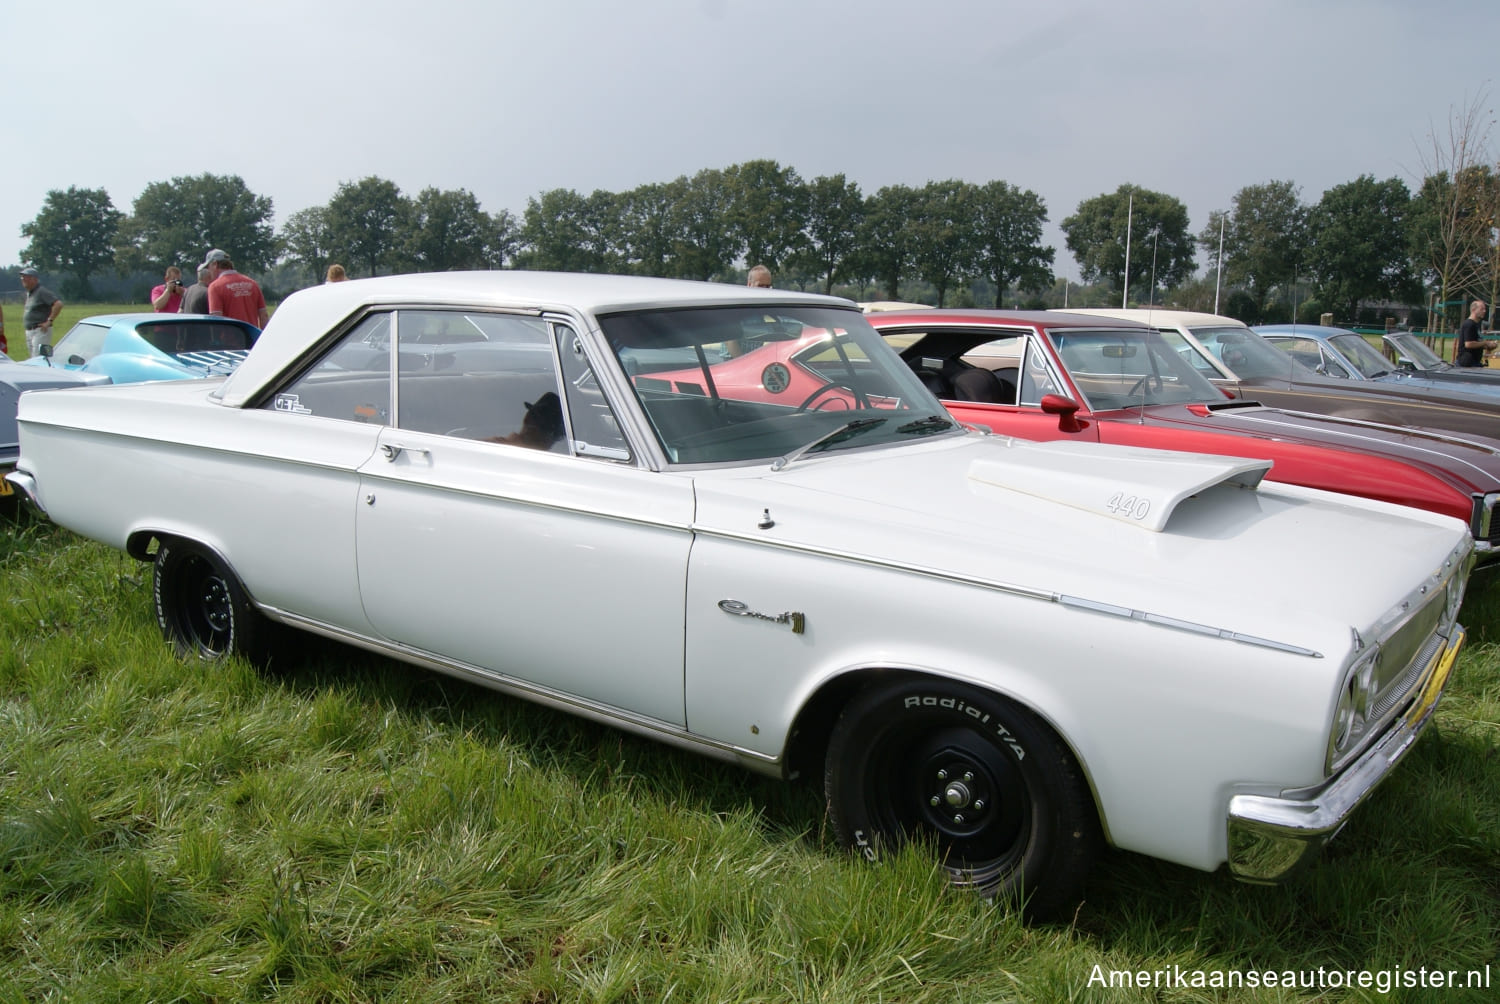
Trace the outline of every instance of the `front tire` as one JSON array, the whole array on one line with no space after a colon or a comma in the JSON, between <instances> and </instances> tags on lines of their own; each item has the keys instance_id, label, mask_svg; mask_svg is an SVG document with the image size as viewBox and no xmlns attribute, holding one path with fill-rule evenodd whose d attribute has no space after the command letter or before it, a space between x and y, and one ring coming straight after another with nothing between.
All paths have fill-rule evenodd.
<instances>
[{"instance_id":1,"label":"front tire","mask_svg":"<svg viewBox=\"0 0 1500 1004\"><path fill-rule=\"evenodd\" d=\"M852 699L833 728L826 759L825 790L830 820L838 837L871 861L913 839L936 847L954 885L1023 902L1032 917L1049 917L1069 911L1080 901L1086 872L1098 846L1098 820L1089 789L1075 758L1054 732L1034 714L994 694L938 678L914 678L868 688Z\"/></svg>"},{"instance_id":2,"label":"front tire","mask_svg":"<svg viewBox=\"0 0 1500 1004\"><path fill-rule=\"evenodd\" d=\"M159 630L181 657L217 662L234 655L257 659L265 626L262 615L254 608L237 578L217 555L193 542L170 539L160 541L153 566L153 599Z\"/></svg>"}]
</instances>

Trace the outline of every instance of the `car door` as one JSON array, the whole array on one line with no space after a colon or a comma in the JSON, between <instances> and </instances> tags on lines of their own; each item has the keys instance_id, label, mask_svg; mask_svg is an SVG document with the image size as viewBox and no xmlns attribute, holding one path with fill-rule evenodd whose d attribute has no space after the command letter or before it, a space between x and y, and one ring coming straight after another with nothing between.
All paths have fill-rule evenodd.
<instances>
[{"instance_id":1,"label":"car door","mask_svg":"<svg viewBox=\"0 0 1500 1004\"><path fill-rule=\"evenodd\" d=\"M361 469L356 534L360 590L368 620L388 640L477 672L678 726L683 724L684 593L694 499L690 478L644 470L631 462L572 327L559 321L404 310L395 314L397 378L395 421L382 431L375 455ZM466 325L489 329L483 342L451 342ZM559 371L559 343L568 360ZM582 437L582 422L595 430Z\"/></svg>"}]
</instances>

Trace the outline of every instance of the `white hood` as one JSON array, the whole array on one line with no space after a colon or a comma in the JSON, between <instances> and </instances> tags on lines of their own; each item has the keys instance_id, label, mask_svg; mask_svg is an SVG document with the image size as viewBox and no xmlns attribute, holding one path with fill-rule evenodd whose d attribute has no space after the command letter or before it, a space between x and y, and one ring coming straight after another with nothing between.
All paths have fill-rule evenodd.
<instances>
[{"instance_id":1,"label":"white hood","mask_svg":"<svg viewBox=\"0 0 1500 1004\"><path fill-rule=\"evenodd\" d=\"M1130 608L1271 637L1298 637L1303 628L1326 630L1331 616L1356 629L1371 610L1387 610L1402 602L1411 583L1422 581L1469 544L1468 528L1456 519L1400 506L1260 480L1271 465L1265 461L1080 443L1038 443L977 434L888 449L837 451L801 458L780 472L757 468L694 474L698 529L779 545ZM1293 570L1318 576L1316 584L1288 579Z\"/></svg>"}]
</instances>

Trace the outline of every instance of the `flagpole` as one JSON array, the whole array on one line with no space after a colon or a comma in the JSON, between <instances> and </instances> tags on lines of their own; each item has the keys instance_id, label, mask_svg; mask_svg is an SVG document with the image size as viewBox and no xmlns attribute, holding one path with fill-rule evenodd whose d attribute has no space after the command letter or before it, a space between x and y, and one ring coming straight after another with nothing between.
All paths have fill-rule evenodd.
<instances>
[{"instance_id":1,"label":"flagpole","mask_svg":"<svg viewBox=\"0 0 1500 1004\"><path fill-rule=\"evenodd\" d=\"M1133 212L1133 190L1129 195L1127 218L1127 228L1125 254L1125 267L1123 280L1122 309L1128 308L1128 280L1129 272L1131 231Z\"/></svg>"},{"instance_id":2,"label":"flagpole","mask_svg":"<svg viewBox=\"0 0 1500 1004\"><path fill-rule=\"evenodd\" d=\"M1216 290L1214 310L1215 315L1219 313L1220 291L1223 269L1223 251L1225 224L1226 217L1221 214L1221 229L1216 274Z\"/></svg>"}]
</instances>

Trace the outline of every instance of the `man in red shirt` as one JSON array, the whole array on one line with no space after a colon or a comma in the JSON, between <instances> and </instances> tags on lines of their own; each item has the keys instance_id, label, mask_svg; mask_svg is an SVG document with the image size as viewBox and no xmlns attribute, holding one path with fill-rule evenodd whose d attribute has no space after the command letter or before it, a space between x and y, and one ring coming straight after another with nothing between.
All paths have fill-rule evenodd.
<instances>
[{"instance_id":1,"label":"man in red shirt","mask_svg":"<svg viewBox=\"0 0 1500 1004\"><path fill-rule=\"evenodd\" d=\"M253 279L236 271L227 253L219 249L209 251L201 268L209 270L208 312L244 321L265 328L269 318L262 291Z\"/></svg>"}]
</instances>

